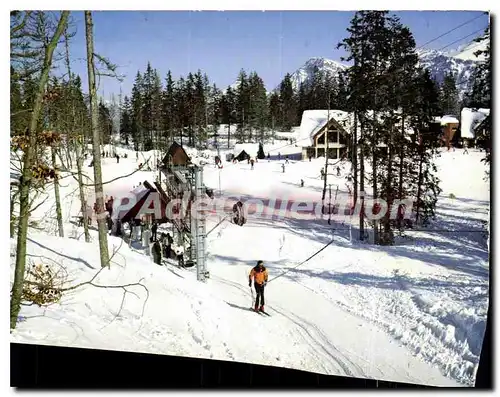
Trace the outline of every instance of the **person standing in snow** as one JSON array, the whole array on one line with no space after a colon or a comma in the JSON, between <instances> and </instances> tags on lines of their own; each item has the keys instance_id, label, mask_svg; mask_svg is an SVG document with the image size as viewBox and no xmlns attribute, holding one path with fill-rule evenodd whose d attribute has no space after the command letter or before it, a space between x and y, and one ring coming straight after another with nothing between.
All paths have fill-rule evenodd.
<instances>
[{"instance_id":1,"label":"person standing in snow","mask_svg":"<svg viewBox=\"0 0 500 397\"><path fill-rule=\"evenodd\" d=\"M92 224L92 220L93 210L91 206L85 203L86 209L86 221L88 226L90 226Z\"/></svg>"},{"instance_id":2,"label":"person standing in snow","mask_svg":"<svg viewBox=\"0 0 500 397\"><path fill-rule=\"evenodd\" d=\"M462 154L468 154L468 148L467 141L464 140L463 146L464 148L464 153Z\"/></svg>"},{"instance_id":3,"label":"person standing in snow","mask_svg":"<svg viewBox=\"0 0 500 397\"><path fill-rule=\"evenodd\" d=\"M184 247L180 245L175 248L175 251L178 262L178 264L180 267L184 267Z\"/></svg>"},{"instance_id":4,"label":"person standing in snow","mask_svg":"<svg viewBox=\"0 0 500 397\"><path fill-rule=\"evenodd\" d=\"M282 167L282 172L285 173L285 165L283 162Z\"/></svg>"},{"instance_id":5,"label":"person standing in snow","mask_svg":"<svg viewBox=\"0 0 500 397\"><path fill-rule=\"evenodd\" d=\"M157 233L158 225L156 219L153 223L152 228L151 226L152 237L154 240L155 242L157 239Z\"/></svg>"},{"instance_id":6,"label":"person standing in snow","mask_svg":"<svg viewBox=\"0 0 500 397\"><path fill-rule=\"evenodd\" d=\"M254 268L250 271L249 278L249 286L251 289L252 283L252 278L254 281L254 286L256 293L256 299L254 307L254 311L260 311L264 312L264 307L265 303L264 296L264 289L268 280L268 274L267 270L264 266L262 260L259 260Z\"/></svg>"},{"instance_id":7,"label":"person standing in snow","mask_svg":"<svg viewBox=\"0 0 500 397\"><path fill-rule=\"evenodd\" d=\"M340 168L338 165L336 169L337 171L337 176L340 176Z\"/></svg>"},{"instance_id":8,"label":"person standing in snow","mask_svg":"<svg viewBox=\"0 0 500 397\"><path fill-rule=\"evenodd\" d=\"M162 257L161 252L161 247L159 242L158 241L154 241L152 245L151 251L153 258L153 262L158 265L161 265L161 261Z\"/></svg>"},{"instance_id":9,"label":"person standing in snow","mask_svg":"<svg viewBox=\"0 0 500 397\"><path fill-rule=\"evenodd\" d=\"M250 158L251 170L255 169L254 168L254 164L255 160L252 158L251 160Z\"/></svg>"},{"instance_id":10,"label":"person standing in snow","mask_svg":"<svg viewBox=\"0 0 500 397\"><path fill-rule=\"evenodd\" d=\"M285 163L288 164L289 162L289 158L287 154L285 157Z\"/></svg>"}]
</instances>

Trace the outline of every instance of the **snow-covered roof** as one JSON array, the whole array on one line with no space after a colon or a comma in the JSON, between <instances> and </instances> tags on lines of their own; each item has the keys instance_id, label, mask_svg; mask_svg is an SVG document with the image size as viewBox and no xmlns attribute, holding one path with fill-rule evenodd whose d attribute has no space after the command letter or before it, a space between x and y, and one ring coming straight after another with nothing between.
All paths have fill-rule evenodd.
<instances>
[{"instance_id":1,"label":"snow-covered roof","mask_svg":"<svg viewBox=\"0 0 500 397\"><path fill-rule=\"evenodd\" d=\"M483 108L479 109L463 108L461 112L461 137L471 139L475 137L475 129L490 113L490 109L485 109Z\"/></svg>"},{"instance_id":2,"label":"snow-covered roof","mask_svg":"<svg viewBox=\"0 0 500 397\"><path fill-rule=\"evenodd\" d=\"M137 202L141 200L147 193L150 190L147 188L142 183L136 187L129 192L126 197L121 198L130 198L135 197L135 201L130 205L126 200L125 202L121 200L116 200L114 204L116 206L124 204L125 209L118 210L118 207L114 212L113 210L112 219L115 220L118 218L122 218L133 206Z\"/></svg>"},{"instance_id":3,"label":"snow-covered roof","mask_svg":"<svg viewBox=\"0 0 500 397\"><path fill-rule=\"evenodd\" d=\"M455 116L451 115L445 115L440 119L441 125L443 125L453 123L459 123L459 121Z\"/></svg>"},{"instance_id":4,"label":"snow-covered roof","mask_svg":"<svg viewBox=\"0 0 500 397\"><path fill-rule=\"evenodd\" d=\"M350 132L350 127L352 116L352 114L344 111L338 110L307 110L303 112L297 143L301 146L304 147L313 145L313 138L326 124L328 120L334 119L348 132Z\"/></svg>"},{"instance_id":5,"label":"snow-covered roof","mask_svg":"<svg viewBox=\"0 0 500 397\"><path fill-rule=\"evenodd\" d=\"M233 154L236 156L242 152L244 150L248 155L252 157L256 157L258 153L259 145L260 144L254 143L247 143L243 144L235 144L233 151Z\"/></svg>"}]
</instances>

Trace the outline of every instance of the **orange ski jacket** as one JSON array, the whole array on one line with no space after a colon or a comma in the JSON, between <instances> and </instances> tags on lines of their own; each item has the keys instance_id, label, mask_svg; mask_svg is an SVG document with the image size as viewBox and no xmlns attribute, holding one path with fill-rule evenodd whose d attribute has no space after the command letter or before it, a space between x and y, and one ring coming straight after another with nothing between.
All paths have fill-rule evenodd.
<instances>
[{"instance_id":1,"label":"orange ski jacket","mask_svg":"<svg viewBox=\"0 0 500 397\"><path fill-rule=\"evenodd\" d=\"M261 285L268 280L268 273L266 268L262 267L260 270L258 266L257 266L253 268L252 269L249 275L249 281L251 282L252 279L254 279L254 282L260 285Z\"/></svg>"}]
</instances>

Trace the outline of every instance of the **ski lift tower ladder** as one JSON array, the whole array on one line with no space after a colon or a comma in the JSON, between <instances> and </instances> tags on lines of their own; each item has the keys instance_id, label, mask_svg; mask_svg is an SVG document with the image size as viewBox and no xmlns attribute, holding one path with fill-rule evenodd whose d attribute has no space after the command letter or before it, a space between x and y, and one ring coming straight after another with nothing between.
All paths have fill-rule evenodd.
<instances>
[{"instance_id":1,"label":"ski lift tower ladder","mask_svg":"<svg viewBox=\"0 0 500 397\"><path fill-rule=\"evenodd\" d=\"M204 282L209 276L206 266L206 221L204 217L198 215L192 217L191 208L192 203L204 198L206 194L206 188L203 183L203 168L191 163L182 147L174 142L165 157L163 162L162 171L165 176L165 186L167 194L171 199L176 199L180 193L190 195L188 200L182 200L182 204L180 207L180 219L172 219L172 222L179 234L179 243L183 245L189 243L189 263L196 264L197 272L197 279Z\"/></svg>"}]
</instances>

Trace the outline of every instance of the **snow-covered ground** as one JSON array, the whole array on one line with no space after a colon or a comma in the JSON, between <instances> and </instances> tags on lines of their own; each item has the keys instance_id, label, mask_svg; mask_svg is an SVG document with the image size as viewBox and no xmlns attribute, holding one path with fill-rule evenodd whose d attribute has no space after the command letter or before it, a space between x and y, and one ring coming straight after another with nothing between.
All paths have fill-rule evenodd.
<instances>
[{"instance_id":1,"label":"snow-covered ground","mask_svg":"<svg viewBox=\"0 0 500 397\"><path fill-rule=\"evenodd\" d=\"M10 338L18 342L111 349L230 360L272 365L322 373L444 386L469 386L474 384L486 321L489 276L486 225L489 215L489 187L483 179L485 167L480 161L483 154L472 150L465 156L461 151L443 152L437 160L443 191L438 203L437 219L427 231L411 231L393 247L381 247L357 242L357 224L346 217L332 219L331 226L324 220L303 220L250 214L244 227L225 222L208 235L208 267L211 278L205 283L197 282L195 269L178 269L175 265L158 266L142 253L124 244L116 237L109 237L110 252L117 251L110 269L103 270L93 282L99 285L120 285L142 283L123 290L86 285L64 295L61 302L45 308L27 306L22 308L20 322ZM215 169L211 158L204 172L205 183L223 196L242 197L244 201L269 198L314 201L320 200L322 185L319 175L323 160L291 161L282 173L281 160L260 160L252 171L247 163L233 164L224 162L223 170ZM45 203L38 208L31 219L37 227L29 231L28 260L45 264L57 263L67 269L69 286L89 280L100 270L96 232L92 231L93 243L86 244L81 236L82 232L69 221L80 212L76 182L71 177L61 180L66 239L55 236L55 212L51 189ZM248 285L248 272L258 259L265 260L271 280L266 290L266 308L272 317L263 317L249 311L252 295ZM154 181L154 172L141 171L106 185L105 195L119 197L143 180ZM104 181L131 173L136 169L135 152L130 151L128 159L103 159ZM341 176L330 175L333 194L348 196L344 178L349 166L341 163ZM333 238L334 242L305 264L295 267L328 243ZM265 152L286 154L278 144L274 149L265 145ZM208 219L207 231L217 224L218 218ZM11 246L14 253L16 240L12 238ZM85 168L92 179L92 168ZM152 153L141 153L147 159Z\"/></svg>"}]
</instances>

